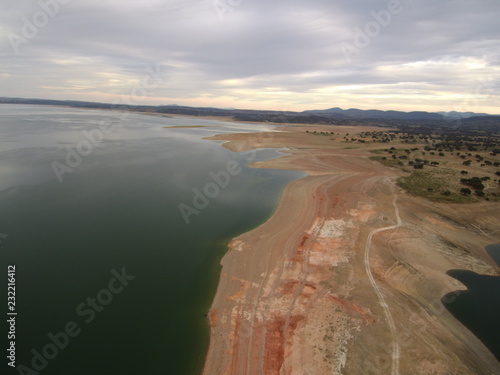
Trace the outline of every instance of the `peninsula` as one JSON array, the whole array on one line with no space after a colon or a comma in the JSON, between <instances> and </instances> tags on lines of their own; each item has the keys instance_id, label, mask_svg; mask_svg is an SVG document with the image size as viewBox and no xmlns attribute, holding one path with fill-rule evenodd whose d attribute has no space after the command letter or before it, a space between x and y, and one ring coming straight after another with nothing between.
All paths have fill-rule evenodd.
<instances>
[{"instance_id":1,"label":"peninsula","mask_svg":"<svg viewBox=\"0 0 500 375\"><path fill-rule=\"evenodd\" d=\"M471 135L461 152L451 147L451 135L398 132L388 128L311 125L287 125L272 133L219 135L211 139L225 140L224 147L236 151L265 147L286 148L287 156L264 162L254 162L251 167L306 171L307 176L288 185L273 216L261 226L232 240L228 252L223 259L219 287L209 315L211 341L203 375L366 374L497 374L500 370L500 364L490 350L445 307L467 290L464 285L446 273L452 269L468 270L483 275L500 276L500 270L484 249L487 245L500 242L500 189L496 178L500 156L494 149L499 135L489 134L492 146L470 153L467 148L479 147L480 134ZM463 174L480 178L486 184L474 194L467 194Z\"/></svg>"}]
</instances>

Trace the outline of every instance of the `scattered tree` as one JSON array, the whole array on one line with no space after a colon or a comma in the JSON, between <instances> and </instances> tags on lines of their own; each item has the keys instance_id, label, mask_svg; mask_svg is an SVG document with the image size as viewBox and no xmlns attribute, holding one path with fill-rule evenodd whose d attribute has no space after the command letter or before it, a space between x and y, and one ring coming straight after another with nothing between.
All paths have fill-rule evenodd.
<instances>
[{"instance_id":1,"label":"scattered tree","mask_svg":"<svg viewBox=\"0 0 500 375\"><path fill-rule=\"evenodd\" d=\"M467 196L471 195L472 191L468 188L461 188L460 191L460 193L466 196Z\"/></svg>"}]
</instances>

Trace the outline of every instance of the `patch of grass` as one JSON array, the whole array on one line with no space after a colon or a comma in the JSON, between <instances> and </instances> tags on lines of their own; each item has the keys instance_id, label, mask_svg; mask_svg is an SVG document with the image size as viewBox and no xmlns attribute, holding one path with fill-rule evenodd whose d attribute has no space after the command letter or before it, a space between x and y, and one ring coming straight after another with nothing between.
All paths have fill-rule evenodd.
<instances>
[{"instance_id":1,"label":"patch of grass","mask_svg":"<svg viewBox=\"0 0 500 375\"><path fill-rule=\"evenodd\" d=\"M472 202L477 201L472 197L467 197L461 194L454 192L451 188L449 179L444 177L438 176L432 173L423 171L415 171L409 176L398 178L398 185L408 192L409 194L426 198L434 201L443 202L454 202L459 203Z\"/></svg>"},{"instance_id":2,"label":"patch of grass","mask_svg":"<svg viewBox=\"0 0 500 375\"><path fill-rule=\"evenodd\" d=\"M385 166L398 169L410 175L399 179L399 185L410 194L426 198L433 201L456 203L478 202L482 200L493 201L500 201L500 187L496 173L497 168L494 164L495 160L485 152L481 152L482 160L475 160L471 154L463 151L443 152L437 148L428 144L407 145L393 144L393 146L369 151L374 155L370 159L378 162ZM460 192L465 185L460 182L466 176L461 174L463 170L467 171L467 178L476 177L480 178L489 177L489 181L483 182L485 187L483 193L474 191L469 197ZM463 165L464 156L473 162L468 166ZM491 162L486 165L486 161Z\"/></svg>"},{"instance_id":3,"label":"patch of grass","mask_svg":"<svg viewBox=\"0 0 500 375\"><path fill-rule=\"evenodd\" d=\"M401 165L399 164L400 160L396 159L394 159L391 157L375 156L373 156L369 159L379 162L384 165L387 166L395 168L401 168Z\"/></svg>"}]
</instances>

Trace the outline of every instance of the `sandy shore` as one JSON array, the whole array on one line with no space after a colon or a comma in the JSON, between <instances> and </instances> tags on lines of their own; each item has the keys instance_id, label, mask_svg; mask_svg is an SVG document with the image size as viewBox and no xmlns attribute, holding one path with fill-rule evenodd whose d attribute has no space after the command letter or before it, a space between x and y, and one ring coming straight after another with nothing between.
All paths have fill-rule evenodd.
<instances>
[{"instance_id":1,"label":"sandy shore","mask_svg":"<svg viewBox=\"0 0 500 375\"><path fill-rule=\"evenodd\" d=\"M222 271L217 293L210 312L211 339L203 375L241 375L403 374L500 374L500 364L484 345L442 306L440 299L447 293L465 288L461 283L446 275L448 269L468 269L482 274L499 275L499 270L483 250L486 245L500 242L500 203L481 203L464 205L438 204L408 196L396 187L395 181L400 172L383 166L369 159L368 148L350 148L338 141L305 133L316 128L295 126L276 133L220 135L213 138L230 141L223 146L235 151L261 147L289 147L288 155L272 161L253 163L253 167L306 171L307 176L288 185L273 216L263 225L232 240L222 263ZM317 130L347 133L359 132L367 129L323 126Z\"/></svg>"}]
</instances>

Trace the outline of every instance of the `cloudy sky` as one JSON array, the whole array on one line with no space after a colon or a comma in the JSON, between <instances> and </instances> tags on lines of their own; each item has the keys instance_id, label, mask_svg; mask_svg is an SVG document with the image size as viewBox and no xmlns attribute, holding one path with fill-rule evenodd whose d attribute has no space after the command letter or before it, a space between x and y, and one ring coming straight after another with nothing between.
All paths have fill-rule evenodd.
<instances>
[{"instance_id":1,"label":"cloudy sky","mask_svg":"<svg viewBox=\"0 0 500 375\"><path fill-rule=\"evenodd\" d=\"M113 102L117 101L133 104L164 104L286 110L324 109L334 107L346 108L445 111L449 110L500 113L500 0L125 0L0 0L0 96Z\"/></svg>"}]
</instances>

